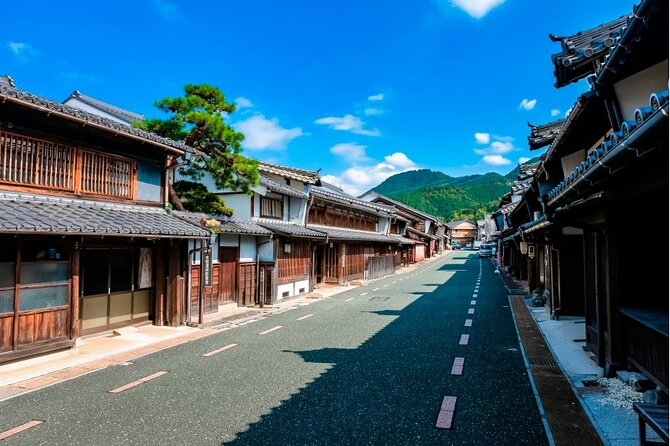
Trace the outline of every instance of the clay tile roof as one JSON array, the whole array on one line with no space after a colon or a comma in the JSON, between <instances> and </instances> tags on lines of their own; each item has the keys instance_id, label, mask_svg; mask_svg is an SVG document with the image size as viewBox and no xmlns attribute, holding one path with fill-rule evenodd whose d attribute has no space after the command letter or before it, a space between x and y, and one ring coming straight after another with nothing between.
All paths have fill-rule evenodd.
<instances>
[{"instance_id":1,"label":"clay tile roof","mask_svg":"<svg viewBox=\"0 0 670 446\"><path fill-rule=\"evenodd\" d=\"M265 228L279 235L291 237L318 238L325 238L326 234L322 232L311 229L299 224L278 220L260 218L254 221L256 224Z\"/></svg>"},{"instance_id":2,"label":"clay tile roof","mask_svg":"<svg viewBox=\"0 0 670 446\"><path fill-rule=\"evenodd\" d=\"M162 208L70 199L47 196L0 192L0 233L25 233L71 235L141 236L148 237L193 238L209 237L210 232L196 224L191 223L172 215L166 210Z\"/></svg>"},{"instance_id":3,"label":"clay tile roof","mask_svg":"<svg viewBox=\"0 0 670 446\"><path fill-rule=\"evenodd\" d=\"M269 190L285 195L306 199L308 198L308 194L295 188L288 185L283 184L265 175L261 174L260 178L261 180L261 184L265 185Z\"/></svg>"},{"instance_id":4,"label":"clay tile roof","mask_svg":"<svg viewBox=\"0 0 670 446\"><path fill-rule=\"evenodd\" d=\"M91 126L116 134L126 135L132 138L137 139L179 152L188 151L193 150L181 141L177 141L157 135L153 133L126 125L113 120L109 119L68 106L59 102L54 101L14 88L7 83L0 83L0 102L8 101L34 108L42 109L46 112L53 114L57 114L63 117L74 121L83 122Z\"/></svg>"},{"instance_id":5,"label":"clay tile roof","mask_svg":"<svg viewBox=\"0 0 670 446\"><path fill-rule=\"evenodd\" d=\"M83 94L76 90L71 95L63 101L64 103L71 99L76 99L90 106L98 109L116 118L128 123L130 126L133 122L144 120L144 116L115 106Z\"/></svg>"},{"instance_id":6,"label":"clay tile roof","mask_svg":"<svg viewBox=\"0 0 670 446\"><path fill-rule=\"evenodd\" d=\"M258 225L254 221L249 220L207 215L203 213L172 211L171 214L197 225L201 226L203 220L213 219L217 220L220 224L218 228L218 232L223 233L253 235L270 235L271 231Z\"/></svg>"},{"instance_id":7,"label":"clay tile roof","mask_svg":"<svg viewBox=\"0 0 670 446\"><path fill-rule=\"evenodd\" d=\"M550 34L549 36L552 41L561 43L561 51L551 56L555 67L554 72L556 79L555 87L559 88L593 74L604 58L616 44L626 28L630 15L625 15L616 19L587 30L581 31L571 36L557 36Z\"/></svg>"},{"instance_id":8,"label":"clay tile roof","mask_svg":"<svg viewBox=\"0 0 670 446\"><path fill-rule=\"evenodd\" d=\"M350 229L317 225L308 225L308 228L328 234L329 239L336 240L371 242L398 244L399 240L396 238L392 237L376 232Z\"/></svg>"},{"instance_id":9,"label":"clay tile roof","mask_svg":"<svg viewBox=\"0 0 670 446\"><path fill-rule=\"evenodd\" d=\"M311 190L314 195L325 200L334 202L357 209L369 212L377 213L381 213L386 215L395 214L395 208L393 207L365 201L358 198L347 195L343 193L339 193L322 187L313 187Z\"/></svg>"},{"instance_id":10,"label":"clay tile roof","mask_svg":"<svg viewBox=\"0 0 670 446\"><path fill-rule=\"evenodd\" d=\"M541 125L535 125L527 123L531 130L531 133L528 140L530 150L534 150L542 148L551 144L561 130L567 119L564 118Z\"/></svg>"},{"instance_id":11,"label":"clay tile roof","mask_svg":"<svg viewBox=\"0 0 670 446\"><path fill-rule=\"evenodd\" d=\"M258 168L261 173L266 173L278 175L283 177L297 180L307 184L318 185L320 181L318 173L319 172L291 167L277 165L264 162L259 162Z\"/></svg>"}]
</instances>

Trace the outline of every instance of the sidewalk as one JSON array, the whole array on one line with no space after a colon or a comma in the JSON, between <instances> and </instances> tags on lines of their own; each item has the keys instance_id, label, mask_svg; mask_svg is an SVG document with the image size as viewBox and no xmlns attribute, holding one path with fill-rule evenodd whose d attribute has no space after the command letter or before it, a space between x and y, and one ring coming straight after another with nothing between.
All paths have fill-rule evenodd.
<instances>
[{"instance_id":1,"label":"sidewalk","mask_svg":"<svg viewBox=\"0 0 670 446\"><path fill-rule=\"evenodd\" d=\"M358 287L354 285L345 286L322 284L315 292L292 298L282 300L273 305L262 307L238 307L234 305L225 305L213 317L209 317L200 326L161 327L152 325L132 326L95 336L79 338L76 346L71 349L51 353L2 365L0 365L0 401L47 386L51 385L105 368L117 364L123 364L148 354L246 324L261 318L268 317L298 308ZM418 267L443 256L437 255L423 262L399 269L394 275L408 274Z\"/></svg>"},{"instance_id":2,"label":"sidewalk","mask_svg":"<svg viewBox=\"0 0 670 446\"><path fill-rule=\"evenodd\" d=\"M583 317L562 317L558 320L552 320L547 307L530 307L527 299L528 291L521 283L517 282L506 273L501 271L501 278L510 292L510 299L513 303L515 316L527 319L541 337L541 342L545 343L548 355L556 361L556 370L568 385L567 390L581 406L582 410L599 436L602 443L608 446L639 446L638 418L632 409L632 404L628 407L618 407L595 380L603 377L603 370L589 356L582 347L585 347L585 321ZM552 400L545 404L545 399L541 397L548 419L552 410ZM560 417L567 416L560 411ZM649 432L647 437L651 439Z\"/></svg>"}]
</instances>

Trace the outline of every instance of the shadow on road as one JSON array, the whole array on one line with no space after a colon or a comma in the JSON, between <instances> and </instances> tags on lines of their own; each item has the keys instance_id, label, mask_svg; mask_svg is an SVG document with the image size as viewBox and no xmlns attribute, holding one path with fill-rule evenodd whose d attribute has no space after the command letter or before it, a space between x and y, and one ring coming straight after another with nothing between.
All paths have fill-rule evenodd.
<instances>
[{"instance_id":1,"label":"shadow on road","mask_svg":"<svg viewBox=\"0 0 670 446\"><path fill-rule=\"evenodd\" d=\"M511 444L546 445L546 438L519 351L509 350L518 347L509 309L501 308L508 303L504 289L494 274L485 275L473 327L463 327L480 263L478 259L460 256L452 260L466 260L458 265L449 264L424 272L438 288L429 293L396 293L392 301L403 299L410 303L400 310L378 308L387 302L369 302L369 312L382 316L395 316L394 320L356 349L329 348L293 352L306 362L332 364L331 368L226 444L233 445L340 445ZM433 428L444 395L458 396L457 410L452 431ZM451 376L450 372L455 355L466 357L464 376ZM470 333L470 345L457 345L461 333ZM484 268L490 274L491 267L485 263Z\"/></svg>"}]
</instances>

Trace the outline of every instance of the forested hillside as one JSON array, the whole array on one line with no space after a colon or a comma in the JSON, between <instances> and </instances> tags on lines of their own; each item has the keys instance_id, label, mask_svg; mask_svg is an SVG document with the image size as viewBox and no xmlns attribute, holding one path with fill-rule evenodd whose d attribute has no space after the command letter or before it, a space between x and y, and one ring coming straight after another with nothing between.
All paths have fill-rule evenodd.
<instances>
[{"instance_id":1,"label":"forested hillside","mask_svg":"<svg viewBox=\"0 0 670 446\"><path fill-rule=\"evenodd\" d=\"M494 172L460 177L451 177L441 172L425 169L401 173L390 177L372 190L392 198L423 211L437 216L446 221L458 219L465 219L474 220L483 218L485 214L495 210L501 196L508 192L519 171L517 167L504 176ZM528 161L528 163L537 162L538 158Z\"/></svg>"}]
</instances>

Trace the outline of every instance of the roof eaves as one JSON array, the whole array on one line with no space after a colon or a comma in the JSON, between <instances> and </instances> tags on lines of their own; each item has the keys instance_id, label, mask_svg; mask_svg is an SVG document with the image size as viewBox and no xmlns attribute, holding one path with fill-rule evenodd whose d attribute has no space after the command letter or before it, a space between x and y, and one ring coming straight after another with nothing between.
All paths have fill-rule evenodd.
<instances>
[{"instance_id":1,"label":"roof eaves","mask_svg":"<svg viewBox=\"0 0 670 446\"><path fill-rule=\"evenodd\" d=\"M130 127L112 120L80 110L52 100L13 88L6 84L0 84L0 98L18 104L59 116L69 120L76 121L105 131L155 145L167 150L181 154L192 149L181 141L175 141L141 129Z\"/></svg>"}]
</instances>

